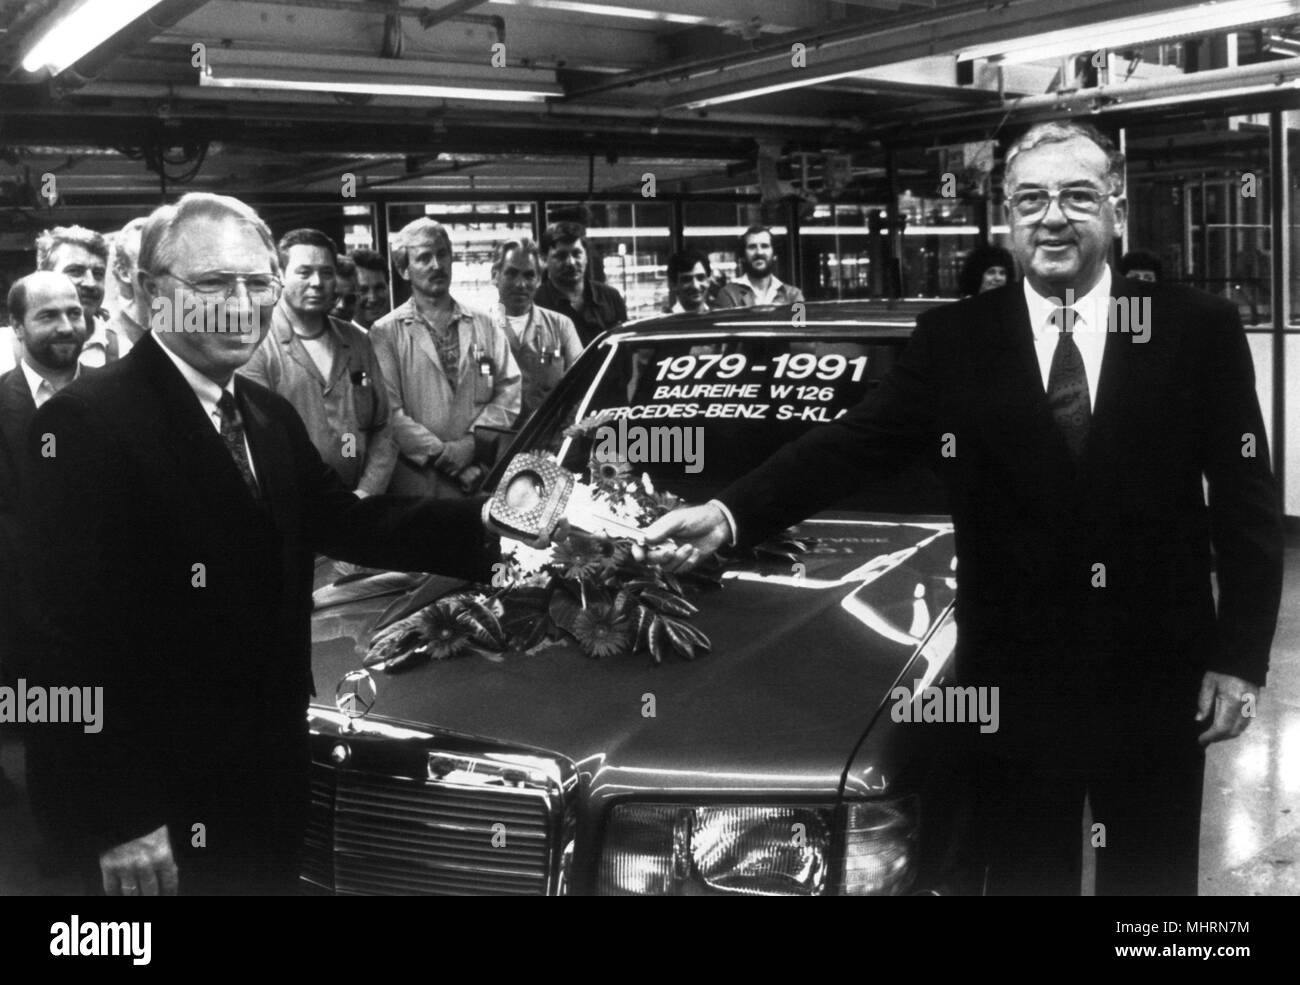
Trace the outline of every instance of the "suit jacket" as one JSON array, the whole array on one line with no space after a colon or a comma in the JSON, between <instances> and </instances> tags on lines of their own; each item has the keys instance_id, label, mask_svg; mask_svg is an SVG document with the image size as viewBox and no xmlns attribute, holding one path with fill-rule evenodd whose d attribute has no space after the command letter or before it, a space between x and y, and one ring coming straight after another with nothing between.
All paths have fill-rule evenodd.
<instances>
[{"instance_id":1,"label":"suit jacket","mask_svg":"<svg viewBox=\"0 0 1300 985\"><path fill-rule=\"evenodd\" d=\"M82 727L37 726L29 773L34 805L50 836L84 857L169 824L182 873L211 866L237 879L289 857L300 838L307 805L306 705L312 689L309 624L314 556L318 552L361 564L485 579L491 559L475 501L442 502L379 496L359 500L322 461L291 404L255 383L237 377L235 390L262 493L260 502L249 493L226 447L185 380L150 335L118 362L65 388L38 411L33 432L55 435L57 455L40 459L32 442L27 522L38 560L31 582L41 622L37 680L52 686L103 686L102 733L86 735Z\"/></svg>"},{"instance_id":2,"label":"suit jacket","mask_svg":"<svg viewBox=\"0 0 1300 985\"><path fill-rule=\"evenodd\" d=\"M932 455L949 490L958 559L958 660L974 676L1005 680L1020 674L1051 682L1069 658L1087 660L1090 648L1113 648L1138 677L1210 668L1263 685L1280 600L1282 545L1280 502L1272 476L1249 350L1234 306L1223 300L1180 286L1146 284L1113 277L1112 296L1140 305L1150 298L1152 321L1147 342L1110 325L1086 450L1077 467L1048 408L1021 285L1010 286L926 312L892 374L856 408L834 423L815 428L720 495L735 517L741 540L750 541L836 502L870 472L896 469L919 454ZM1211 544L1216 551L1220 601L1216 612L1211 585Z\"/></svg>"},{"instance_id":3,"label":"suit jacket","mask_svg":"<svg viewBox=\"0 0 1300 985\"><path fill-rule=\"evenodd\" d=\"M20 666L13 653L19 647L17 625L20 607L15 604L21 566L19 551L19 521L18 514L26 455L27 437L36 409L27 380L20 366L16 366L0 377L0 682L8 676L17 676Z\"/></svg>"}]
</instances>

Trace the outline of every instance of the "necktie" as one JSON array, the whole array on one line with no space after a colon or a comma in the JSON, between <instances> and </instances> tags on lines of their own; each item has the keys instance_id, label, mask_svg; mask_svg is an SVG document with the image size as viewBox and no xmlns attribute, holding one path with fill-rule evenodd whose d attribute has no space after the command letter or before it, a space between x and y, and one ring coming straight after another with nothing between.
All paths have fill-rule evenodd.
<instances>
[{"instance_id":1,"label":"necktie","mask_svg":"<svg viewBox=\"0 0 1300 985\"><path fill-rule=\"evenodd\" d=\"M1081 457L1089 428L1091 412L1088 383L1081 353L1072 334L1075 313L1073 308L1057 308L1051 320L1060 330L1049 373L1047 392L1048 403L1054 419L1064 435L1071 454L1076 461Z\"/></svg>"},{"instance_id":2,"label":"necktie","mask_svg":"<svg viewBox=\"0 0 1300 985\"><path fill-rule=\"evenodd\" d=\"M221 435L243 479L254 499L260 499L260 490L252 470L244 433L243 422L233 398L229 392L223 391L218 403L218 408L221 418Z\"/></svg>"}]
</instances>

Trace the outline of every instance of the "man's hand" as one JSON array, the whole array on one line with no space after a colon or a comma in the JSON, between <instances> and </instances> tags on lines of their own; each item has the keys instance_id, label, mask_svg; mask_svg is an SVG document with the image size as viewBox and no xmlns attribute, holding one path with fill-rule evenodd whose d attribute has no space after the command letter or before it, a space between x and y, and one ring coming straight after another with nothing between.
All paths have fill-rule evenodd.
<instances>
[{"instance_id":1,"label":"man's hand","mask_svg":"<svg viewBox=\"0 0 1300 985\"><path fill-rule=\"evenodd\" d=\"M435 466L449 475L457 475L472 463L475 447L474 439L471 435L456 440L444 443L442 451L435 459Z\"/></svg>"},{"instance_id":2,"label":"man's hand","mask_svg":"<svg viewBox=\"0 0 1300 985\"><path fill-rule=\"evenodd\" d=\"M647 559L670 572L688 571L729 542L731 535L730 526L724 514L715 504L706 504L672 511L650 525L643 533L648 550L634 548L634 555L640 560Z\"/></svg>"},{"instance_id":3,"label":"man's hand","mask_svg":"<svg viewBox=\"0 0 1300 985\"><path fill-rule=\"evenodd\" d=\"M178 870L173 857L167 826L164 825L149 834L111 849L99 856L104 891L107 896L137 896L178 895Z\"/></svg>"},{"instance_id":4,"label":"man's hand","mask_svg":"<svg viewBox=\"0 0 1300 985\"><path fill-rule=\"evenodd\" d=\"M1247 681L1230 675L1207 671L1203 678L1198 700L1197 721L1210 720L1211 726L1197 738L1202 747L1218 741L1234 738L1244 732L1253 717L1259 689ZM1247 709L1251 714L1242 714Z\"/></svg>"}]
</instances>

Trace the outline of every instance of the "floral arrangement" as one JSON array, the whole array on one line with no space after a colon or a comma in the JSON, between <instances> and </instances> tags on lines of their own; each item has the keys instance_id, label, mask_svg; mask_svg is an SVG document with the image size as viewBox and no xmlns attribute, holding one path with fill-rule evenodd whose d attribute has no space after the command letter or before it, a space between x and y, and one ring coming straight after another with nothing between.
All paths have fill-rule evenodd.
<instances>
[{"instance_id":1,"label":"floral arrangement","mask_svg":"<svg viewBox=\"0 0 1300 985\"><path fill-rule=\"evenodd\" d=\"M689 621L698 609L686 599L680 579L633 555L631 539L598 537L574 531L544 551L510 540L502 562L495 566L492 584L445 597L379 631L371 641L364 665L393 673L426 662L473 654L510 656L533 652L570 638L592 659L645 652L656 665L671 655L690 660L712 648L708 637ZM591 481L590 498L616 518L643 528L681 503L677 496L655 490L648 474L637 477L627 461L598 459L594 452L589 462ZM607 410L584 419L563 432L568 437L586 437L614 418ZM716 581L705 575L694 580Z\"/></svg>"}]
</instances>

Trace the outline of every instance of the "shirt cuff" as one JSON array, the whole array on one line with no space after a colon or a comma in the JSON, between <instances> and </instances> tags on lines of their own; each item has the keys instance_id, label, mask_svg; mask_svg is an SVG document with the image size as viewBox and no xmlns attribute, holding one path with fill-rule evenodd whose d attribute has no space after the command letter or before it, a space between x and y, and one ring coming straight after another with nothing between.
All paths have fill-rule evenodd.
<instances>
[{"instance_id":1,"label":"shirt cuff","mask_svg":"<svg viewBox=\"0 0 1300 985\"><path fill-rule=\"evenodd\" d=\"M728 507L722 501L715 499L711 499L708 504L717 507L723 514L729 528L730 540L727 546L734 546L737 542L738 536L737 526L733 515Z\"/></svg>"}]
</instances>

